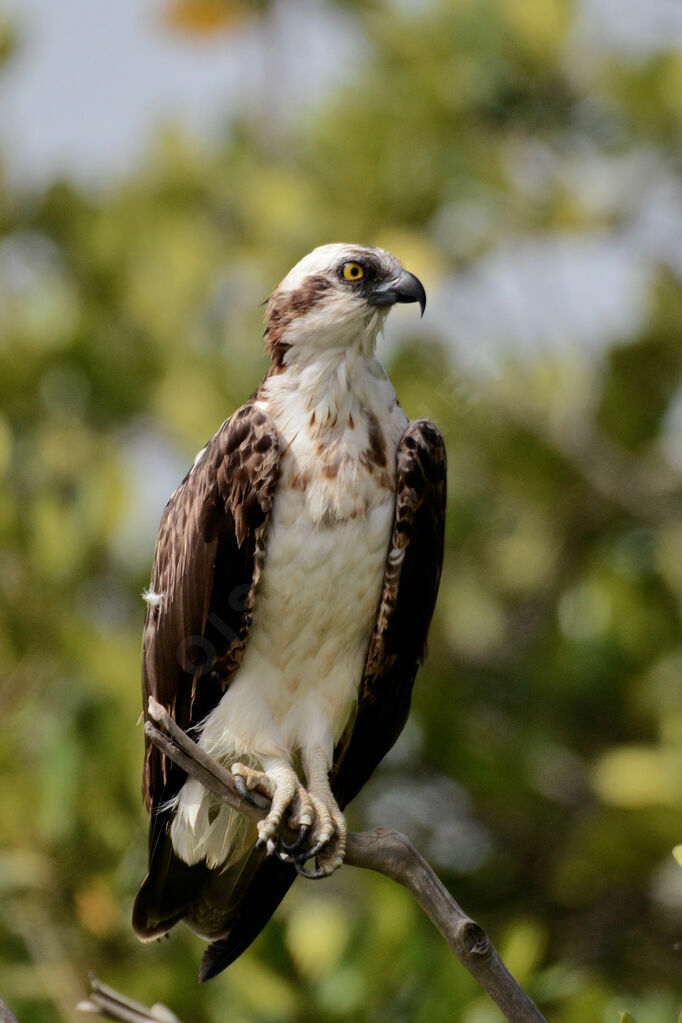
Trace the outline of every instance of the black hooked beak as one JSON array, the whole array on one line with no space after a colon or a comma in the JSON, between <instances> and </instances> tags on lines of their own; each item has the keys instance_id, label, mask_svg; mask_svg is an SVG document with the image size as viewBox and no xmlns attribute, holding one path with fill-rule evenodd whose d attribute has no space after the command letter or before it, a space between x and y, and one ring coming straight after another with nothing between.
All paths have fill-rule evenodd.
<instances>
[{"instance_id":1,"label":"black hooked beak","mask_svg":"<svg viewBox=\"0 0 682 1023\"><path fill-rule=\"evenodd\" d=\"M380 285L367 296L368 303L377 306L386 306L398 303L406 303L419 302L422 317L426 304L426 294L423 286L417 277L407 271L402 270L397 278L391 278Z\"/></svg>"}]
</instances>

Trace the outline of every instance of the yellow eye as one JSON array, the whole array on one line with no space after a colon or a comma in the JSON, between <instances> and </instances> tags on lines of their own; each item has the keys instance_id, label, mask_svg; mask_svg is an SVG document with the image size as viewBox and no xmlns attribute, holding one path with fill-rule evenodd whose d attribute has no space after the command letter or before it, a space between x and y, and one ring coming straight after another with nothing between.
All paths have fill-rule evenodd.
<instances>
[{"instance_id":1,"label":"yellow eye","mask_svg":"<svg viewBox=\"0 0 682 1023\"><path fill-rule=\"evenodd\" d=\"M364 274L364 270L362 266L356 262L349 261L343 264L342 271L342 275L345 280L352 281L360 280Z\"/></svg>"}]
</instances>

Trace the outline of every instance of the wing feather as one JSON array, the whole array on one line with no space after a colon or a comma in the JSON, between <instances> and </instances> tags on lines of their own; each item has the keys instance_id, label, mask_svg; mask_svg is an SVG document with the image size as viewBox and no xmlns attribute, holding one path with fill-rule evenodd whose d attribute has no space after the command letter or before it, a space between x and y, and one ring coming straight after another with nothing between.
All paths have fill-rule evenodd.
<instances>
[{"instance_id":1,"label":"wing feather","mask_svg":"<svg viewBox=\"0 0 682 1023\"><path fill-rule=\"evenodd\" d=\"M368 650L356 716L348 733L337 746L331 786L342 809L365 784L380 761L394 744L406 722L416 673L425 656L427 635L434 609L440 581L443 556L446 497L446 457L443 439L436 426L424 418L410 423L401 439L397 455L395 516L376 622Z\"/></svg>"},{"instance_id":2,"label":"wing feather","mask_svg":"<svg viewBox=\"0 0 682 1023\"><path fill-rule=\"evenodd\" d=\"M142 666L144 713L150 695L164 705L184 731L198 724L218 704L240 664L247 644L254 603L263 565L266 533L279 472L279 445L274 423L251 401L236 412L211 439L164 509L155 553L143 642ZM205 879L206 867L189 868L174 856L167 834L169 804L183 785L186 775L147 741L143 777L143 796L151 815L149 872L136 901L133 924L141 937L154 937L182 915L182 908Z\"/></svg>"}]
</instances>

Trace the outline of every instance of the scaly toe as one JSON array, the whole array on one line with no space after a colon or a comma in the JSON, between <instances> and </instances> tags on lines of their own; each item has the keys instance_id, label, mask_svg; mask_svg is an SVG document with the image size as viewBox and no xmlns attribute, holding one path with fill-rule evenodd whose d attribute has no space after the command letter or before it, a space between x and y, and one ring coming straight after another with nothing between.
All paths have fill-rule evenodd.
<instances>
[{"instance_id":1,"label":"scaly toe","mask_svg":"<svg viewBox=\"0 0 682 1023\"><path fill-rule=\"evenodd\" d=\"M274 840L280 826L280 819L269 815L262 820L258 822L257 827L259 838L257 844L261 846L268 845L268 850L270 853L269 845L270 841Z\"/></svg>"},{"instance_id":2,"label":"scaly toe","mask_svg":"<svg viewBox=\"0 0 682 1023\"><path fill-rule=\"evenodd\" d=\"M315 809L312 801L306 789L300 784L290 807L288 822L289 827L295 830L304 825L310 827L313 823L315 819Z\"/></svg>"},{"instance_id":3,"label":"scaly toe","mask_svg":"<svg viewBox=\"0 0 682 1023\"><path fill-rule=\"evenodd\" d=\"M254 791L269 800L273 800L276 789L276 785L273 781L265 772L252 768L247 765L238 762L231 765L230 769L241 796L243 790L250 792ZM252 805L262 805L255 801ZM241 797L247 799L246 795Z\"/></svg>"}]
</instances>

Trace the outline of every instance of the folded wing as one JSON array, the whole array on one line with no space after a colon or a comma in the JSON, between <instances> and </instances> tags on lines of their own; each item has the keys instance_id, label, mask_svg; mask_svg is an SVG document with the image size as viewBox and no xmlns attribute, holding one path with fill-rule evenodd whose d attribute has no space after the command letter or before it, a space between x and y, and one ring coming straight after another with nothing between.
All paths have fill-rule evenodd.
<instances>
[{"instance_id":1,"label":"folded wing","mask_svg":"<svg viewBox=\"0 0 682 1023\"><path fill-rule=\"evenodd\" d=\"M203 451L164 509L156 547L144 633L142 664L144 712L150 695L163 704L185 731L199 723L220 701L241 662L248 639L253 607L263 564L267 528L279 471L278 435L270 419L252 403L245 404L220 428ZM172 804L187 776L147 741L143 774L143 795L150 814L149 872L136 899L132 924L141 938L150 939L163 933L186 914L189 904L200 896L211 872L202 864L190 867L175 857L167 831Z\"/></svg>"}]
</instances>

